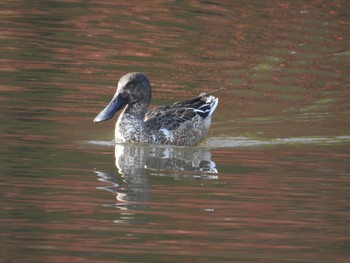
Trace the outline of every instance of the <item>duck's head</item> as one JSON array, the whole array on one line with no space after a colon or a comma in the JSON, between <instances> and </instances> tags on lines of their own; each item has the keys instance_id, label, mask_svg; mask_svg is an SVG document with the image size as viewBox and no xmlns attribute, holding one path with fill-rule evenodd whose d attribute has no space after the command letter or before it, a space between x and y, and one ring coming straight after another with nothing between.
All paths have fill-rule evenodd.
<instances>
[{"instance_id":1,"label":"duck's head","mask_svg":"<svg viewBox=\"0 0 350 263\"><path fill-rule=\"evenodd\" d=\"M151 88L150 83L147 77L142 73L136 72L125 74L120 80L118 84L116 93L110 103L98 114L94 120L94 122L99 122L107 120L113 117L116 112L121 109L126 105L137 104L145 105L147 107L151 98Z\"/></svg>"}]
</instances>

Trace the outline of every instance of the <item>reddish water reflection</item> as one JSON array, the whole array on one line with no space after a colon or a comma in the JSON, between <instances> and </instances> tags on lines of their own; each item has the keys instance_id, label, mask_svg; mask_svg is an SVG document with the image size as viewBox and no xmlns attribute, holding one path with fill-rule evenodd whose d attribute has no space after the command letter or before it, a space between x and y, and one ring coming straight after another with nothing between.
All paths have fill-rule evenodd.
<instances>
[{"instance_id":1,"label":"reddish water reflection","mask_svg":"<svg viewBox=\"0 0 350 263\"><path fill-rule=\"evenodd\" d=\"M312 150L297 147L291 148L236 150L211 150L220 172L215 179L198 179L195 173L185 177L177 171L171 172L151 170L145 170L143 180L139 180L141 169L131 179L117 173L113 168L110 153L101 154L100 148L86 147L77 156L75 151L61 152L66 158L57 162L61 169L42 166L36 171L37 177L7 178L3 193L3 237L7 239L7 257L11 259L22 251L31 250L28 260L60 262L67 258L76 261L80 259L99 260L118 260L119 256L144 262L144 256L152 254L159 263L170 256L171 260L212 262L224 260L273 261L277 258L281 261L297 258L302 261L310 261L313 257L322 262L337 262L346 261L348 239L349 195L349 173L348 164L349 154L340 147L334 147L331 154L322 153L323 147ZM97 183L86 160L97 158L94 163L100 168L109 169L110 179ZM130 196L141 192L149 198L136 200L114 199L121 191ZM120 206L121 200L126 205Z\"/></svg>"},{"instance_id":2,"label":"reddish water reflection","mask_svg":"<svg viewBox=\"0 0 350 263\"><path fill-rule=\"evenodd\" d=\"M44 1L34 2L16 1L0 3L0 26L1 124L0 172L1 231L0 262L220 262L346 262L349 257L349 149L349 21L348 17L349 4L345 1L292 1L283 3L246 1L228 3L224 1L163 1L119 3L108 1ZM123 161L141 161L129 167L115 167L114 147L100 144L113 138L113 121L96 126L92 119L114 91L113 84L128 71L144 71L153 83L153 105L168 103L224 86L227 92L220 94L220 104L214 116L208 140L201 146L188 151L181 149L161 152L161 157L152 149L137 156L138 149L123 155Z\"/></svg>"}]
</instances>

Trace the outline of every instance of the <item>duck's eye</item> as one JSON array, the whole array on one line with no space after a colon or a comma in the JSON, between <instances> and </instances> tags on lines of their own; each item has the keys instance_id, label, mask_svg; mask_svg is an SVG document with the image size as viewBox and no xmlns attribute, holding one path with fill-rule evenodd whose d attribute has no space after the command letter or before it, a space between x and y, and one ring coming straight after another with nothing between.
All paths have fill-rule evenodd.
<instances>
[{"instance_id":1,"label":"duck's eye","mask_svg":"<svg viewBox=\"0 0 350 263\"><path fill-rule=\"evenodd\" d=\"M134 86L134 84L133 83L129 83L128 86L130 88Z\"/></svg>"}]
</instances>

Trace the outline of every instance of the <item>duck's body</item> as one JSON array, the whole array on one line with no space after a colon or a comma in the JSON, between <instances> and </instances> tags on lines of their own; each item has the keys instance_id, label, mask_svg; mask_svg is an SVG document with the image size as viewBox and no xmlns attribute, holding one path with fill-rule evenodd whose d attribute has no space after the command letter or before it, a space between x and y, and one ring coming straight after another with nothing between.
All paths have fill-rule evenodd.
<instances>
[{"instance_id":1,"label":"duck's body","mask_svg":"<svg viewBox=\"0 0 350 263\"><path fill-rule=\"evenodd\" d=\"M122 77L119 82L116 94L108 105L94 120L96 122L107 120L111 118L122 107L126 106L119 118L116 124L115 133L115 138L117 142L135 142L155 144L193 146L203 139L207 133L211 122L211 116L218 104L218 99L208 93L203 93L195 98L175 103L171 105L159 107L146 112L151 98L151 88L150 83L146 76L141 73L129 73Z\"/></svg>"}]
</instances>

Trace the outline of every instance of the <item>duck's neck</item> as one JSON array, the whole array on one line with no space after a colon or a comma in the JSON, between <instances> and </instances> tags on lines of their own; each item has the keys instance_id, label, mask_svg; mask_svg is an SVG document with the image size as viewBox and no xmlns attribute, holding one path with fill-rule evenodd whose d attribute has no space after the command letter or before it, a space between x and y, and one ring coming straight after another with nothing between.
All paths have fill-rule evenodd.
<instances>
[{"instance_id":1,"label":"duck's neck","mask_svg":"<svg viewBox=\"0 0 350 263\"><path fill-rule=\"evenodd\" d=\"M116 141L126 142L130 141L137 142L148 142L148 137L146 131L145 133L144 117L147 110L147 105L139 104L128 104L119 117L116 124L116 128L115 133Z\"/></svg>"},{"instance_id":2,"label":"duck's neck","mask_svg":"<svg viewBox=\"0 0 350 263\"><path fill-rule=\"evenodd\" d=\"M123 112L123 114L127 114L130 118L133 118L141 120L143 122L145 114L146 114L148 106L147 104L140 103L136 103L134 104L128 104L125 108Z\"/></svg>"}]
</instances>

